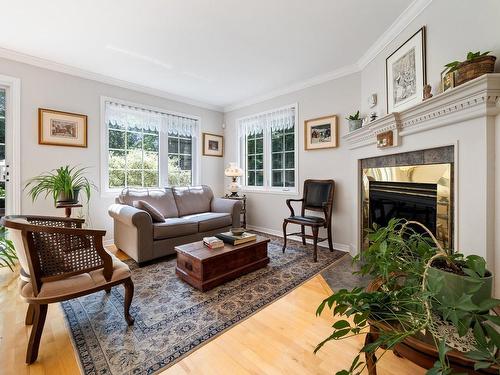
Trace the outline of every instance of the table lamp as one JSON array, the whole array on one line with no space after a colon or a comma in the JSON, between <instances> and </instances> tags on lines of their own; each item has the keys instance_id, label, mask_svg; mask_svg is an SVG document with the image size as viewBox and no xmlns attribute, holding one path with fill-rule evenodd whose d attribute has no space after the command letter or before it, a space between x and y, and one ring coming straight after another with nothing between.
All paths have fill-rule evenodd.
<instances>
[{"instance_id":1,"label":"table lamp","mask_svg":"<svg viewBox=\"0 0 500 375\"><path fill-rule=\"evenodd\" d=\"M237 164L233 162L230 162L228 166L225 170L224 172L226 177L231 177L232 181L229 185L229 190L232 194L229 196L236 197L237 197L240 186L237 179L241 176L243 175L243 170L237 166Z\"/></svg>"}]
</instances>

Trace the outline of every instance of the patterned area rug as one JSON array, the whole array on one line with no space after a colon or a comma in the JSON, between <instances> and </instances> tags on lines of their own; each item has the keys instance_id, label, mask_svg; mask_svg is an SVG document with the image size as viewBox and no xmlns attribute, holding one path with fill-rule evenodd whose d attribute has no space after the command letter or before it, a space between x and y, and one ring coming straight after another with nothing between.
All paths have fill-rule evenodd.
<instances>
[{"instance_id":1,"label":"patterned area rug","mask_svg":"<svg viewBox=\"0 0 500 375\"><path fill-rule=\"evenodd\" d=\"M124 294L122 286L114 287L108 296L104 291L62 303L80 361L82 370L86 374L151 374L170 366L178 360L240 321L246 318L320 272L346 254L340 251L329 252L326 248L318 248L318 263L312 262L312 247L291 240L284 255L281 250L282 239L268 235L263 235L271 239L268 248L270 262L268 266L204 293L200 292L178 279L175 274L175 257L140 268L132 261L128 261L136 289L130 313L136 318L134 326L128 327L123 317L123 304Z\"/></svg>"}]
</instances>

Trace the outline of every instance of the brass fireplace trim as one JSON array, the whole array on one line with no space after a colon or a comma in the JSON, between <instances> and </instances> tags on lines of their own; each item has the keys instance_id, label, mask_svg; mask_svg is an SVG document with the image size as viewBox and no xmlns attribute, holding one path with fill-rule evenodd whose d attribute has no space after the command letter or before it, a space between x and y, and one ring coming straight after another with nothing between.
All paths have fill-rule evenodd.
<instances>
[{"instance_id":1,"label":"brass fireplace trim","mask_svg":"<svg viewBox=\"0 0 500 375\"><path fill-rule=\"evenodd\" d=\"M363 249L366 249L368 245L365 234L369 224L369 181L395 182L416 183L429 183L437 185L436 226L436 237L441 245L445 248L453 248L453 230L452 226L453 210L453 163L445 163L443 164L433 164L401 166L369 168L362 169L362 205L361 203L362 216L361 241ZM421 194L425 194L424 190Z\"/></svg>"}]
</instances>

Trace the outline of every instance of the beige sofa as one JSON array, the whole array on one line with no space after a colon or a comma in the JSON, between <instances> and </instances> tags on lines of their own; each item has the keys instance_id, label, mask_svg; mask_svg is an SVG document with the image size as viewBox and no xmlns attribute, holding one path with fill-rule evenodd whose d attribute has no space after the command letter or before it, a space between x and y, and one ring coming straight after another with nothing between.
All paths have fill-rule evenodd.
<instances>
[{"instance_id":1,"label":"beige sofa","mask_svg":"<svg viewBox=\"0 0 500 375\"><path fill-rule=\"evenodd\" d=\"M200 240L206 236L210 236L240 225L241 202L239 201L214 197L212 190L206 185L195 187L179 187L160 189L124 189L117 199L115 204L111 205L108 210L109 214L114 220L114 242L116 246L136 261L141 263L167 255L175 253L174 246ZM165 221L155 222L148 212L134 207L134 202L140 200L147 202L163 215Z\"/></svg>"}]
</instances>

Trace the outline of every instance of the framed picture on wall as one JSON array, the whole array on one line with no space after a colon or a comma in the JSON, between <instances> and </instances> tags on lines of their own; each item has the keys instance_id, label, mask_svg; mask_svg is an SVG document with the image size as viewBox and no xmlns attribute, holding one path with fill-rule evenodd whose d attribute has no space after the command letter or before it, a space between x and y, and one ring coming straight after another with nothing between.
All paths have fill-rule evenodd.
<instances>
[{"instance_id":1,"label":"framed picture on wall","mask_svg":"<svg viewBox=\"0 0 500 375\"><path fill-rule=\"evenodd\" d=\"M386 59L386 83L387 105L387 113L398 112L415 105L421 102L423 98L423 89L426 84L426 54L425 27L422 27Z\"/></svg>"},{"instance_id":2,"label":"framed picture on wall","mask_svg":"<svg viewBox=\"0 0 500 375\"><path fill-rule=\"evenodd\" d=\"M214 134L207 133L203 133L203 155L208 156L212 156L223 157L223 136Z\"/></svg>"},{"instance_id":3,"label":"framed picture on wall","mask_svg":"<svg viewBox=\"0 0 500 375\"><path fill-rule=\"evenodd\" d=\"M311 150L329 148L334 148L338 146L338 140L337 117L336 115L332 115L308 120L304 121L304 142L305 150Z\"/></svg>"},{"instance_id":4,"label":"framed picture on wall","mask_svg":"<svg viewBox=\"0 0 500 375\"><path fill-rule=\"evenodd\" d=\"M39 144L78 147L87 147L87 115L65 112L42 108L38 108L38 118L39 122L38 135Z\"/></svg>"}]
</instances>

